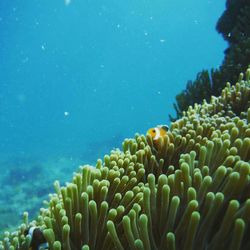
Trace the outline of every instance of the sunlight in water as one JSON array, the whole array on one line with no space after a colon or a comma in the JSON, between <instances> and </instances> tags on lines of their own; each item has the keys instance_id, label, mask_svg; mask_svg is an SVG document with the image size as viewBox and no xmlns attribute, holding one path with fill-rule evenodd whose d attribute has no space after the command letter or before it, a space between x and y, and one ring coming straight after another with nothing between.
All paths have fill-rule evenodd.
<instances>
[{"instance_id":1,"label":"sunlight in water","mask_svg":"<svg viewBox=\"0 0 250 250\"><path fill-rule=\"evenodd\" d=\"M66 0L64 1L66 6L70 4L71 2L71 0Z\"/></svg>"}]
</instances>

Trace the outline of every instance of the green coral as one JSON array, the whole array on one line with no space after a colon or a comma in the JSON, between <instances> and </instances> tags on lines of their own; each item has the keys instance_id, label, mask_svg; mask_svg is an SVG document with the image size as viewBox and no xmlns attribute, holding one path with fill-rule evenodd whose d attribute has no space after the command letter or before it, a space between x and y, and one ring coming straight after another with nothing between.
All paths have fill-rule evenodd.
<instances>
[{"instance_id":1,"label":"green coral","mask_svg":"<svg viewBox=\"0 0 250 250\"><path fill-rule=\"evenodd\" d=\"M136 135L134 139L126 139L123 143L123 150L113 150L110 155L106 155L103 161L98 160L95 168L88 166L83 166L79 172L75 173L72 182L61 188L57 180L55 186L56 193L51 195L48 204L48 208L41 209L39 218L29 223L26 212L24 222L15 233L6 233L0 245L0 249L29 249L30 241L30 236L25 236L25 229L32 225L41 228L50 248L55 250L94 249L196 249L250 249L250 243L250 90L250 68L244 80L242 73L238 82L232 86L228 83L222 92L220 97L212 97L209 103L204 101L202 105L196 104L185 112L182 118L171 124L170 131L159 142L156 147L150 136Z\"/></svg>"},{"instance_id":2,"label":"green coral","mask_svg":"<svg viewBox=\"0 0 250 250\"><path fill-rule=\"evenodd\" d=\"M222 34L223 38L227 41L229 46L224 52L225 56L221 66L217 69L208 70L204 70L199 73L194 81L187 81L186 89L176 96L176 103L174 106L177 118L181 117L183 111L187 110L187 108L195 103L201 103L204 99L208 101L212 95L218 96L221 92L227 82L237 82L237 77L241 72L246 70L250 64L250 0L239 0L235 1L227 0L226 5L226 9L218 21L216 27L218 32ZM171 122L176 119L170 116Z\"/></svg>"}]
</instances>

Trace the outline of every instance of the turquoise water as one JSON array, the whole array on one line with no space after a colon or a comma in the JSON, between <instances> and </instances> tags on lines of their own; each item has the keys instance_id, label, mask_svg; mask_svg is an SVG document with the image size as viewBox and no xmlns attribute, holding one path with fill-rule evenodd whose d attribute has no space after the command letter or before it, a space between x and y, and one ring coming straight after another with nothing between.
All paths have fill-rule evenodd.
<instances>
[{"instance_id":1,"label":"turquoise water","mask_svg":"<svg viewBox=\"0 0 250 250\"><path fill-rule=\"evenodd\" d=\"M0 195L0 230L14 226L20 221L23 210L28 210L33 218L44 200L48 198L47 194L53 191L53 180L58 179L63 183L71 178L73 171L77 170L79 165L86 163L94 164L97 158L109 152L112 148L119 147L124 138L131 137L137 132L144 133L148 128L156 125L169 123L168 114L174 115L173 103L176 94L185 88L187 80L193 79L200 70L220 66L226 44L215 29L216 22L224 10L224 1L177 0L173 1L161 0L120 1L60 0L53 1L45 0L1 0L0 5L0 180L2 191Z\"/></svg>"}]
</instances>

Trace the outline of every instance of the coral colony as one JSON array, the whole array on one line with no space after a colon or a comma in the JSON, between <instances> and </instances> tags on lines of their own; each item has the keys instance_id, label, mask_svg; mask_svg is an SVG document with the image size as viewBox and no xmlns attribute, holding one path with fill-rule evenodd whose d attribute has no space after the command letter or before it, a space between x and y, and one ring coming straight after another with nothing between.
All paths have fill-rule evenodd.
<instances>
[{"instance_id":1,"label":"coral colony","mask_svg":"<svg viewBox=\"0 0 250 250\"><path fill-rule=\"evenodd\" d=\"M212 69L211 71L205 70L199 73L194 81L188 81L187 84L186 89L176 96L176 103L174 106L177 118L181 117L183 111L187 110L190 105L192 106L196 103L200 103L205 99L209 102L211 95L218 96L227 82L235 83L240 72L245 72L250 64L250 5L248 0L228 1L226 4L226 10L218 20L216 28L218 32L222 34L223 37L228 44L228 48L224 52L225 56L221 66L217 69ZM176 119L170 116L170 120L174 121Z\"/></svg>"}]
</instances>

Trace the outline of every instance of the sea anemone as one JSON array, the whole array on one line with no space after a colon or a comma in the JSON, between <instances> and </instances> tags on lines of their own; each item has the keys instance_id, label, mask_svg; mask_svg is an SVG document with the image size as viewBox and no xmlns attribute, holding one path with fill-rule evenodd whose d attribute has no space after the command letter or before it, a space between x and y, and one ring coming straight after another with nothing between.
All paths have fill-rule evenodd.
<instances>
[{"instance_id":1,"label":"sea anemone","mask_svg":"<svg viewBox=\"0 0 250 250\"><path fill-rule=\"evenodd\" d=\"M250 69L248 69L245 77L241 74L237 83L232 86L228 83L219 97L212 97L210 102L205 101L201 104L196 104L183 113L183 117L172 124L168 133L161 139L156 149L150 136L136 134L134 139L124 139L123 148L111 151L110 155L105 155L103 161L98 160L95 168L87 165L74 174L73 181L62 188L57 180L55 184L55 194L51 194L47 208L40 209L40 214L36 220L29 222L27 213L25 213L24 222L15 233L5 233L5 237L0 245L0 249L30 249L31 236L24 233L31 226L35 226L41 229L50 249L58 250L93 249L166 249L170 250L179 249L250 249L250 122Z\"/></svg>"}]
</instances>

